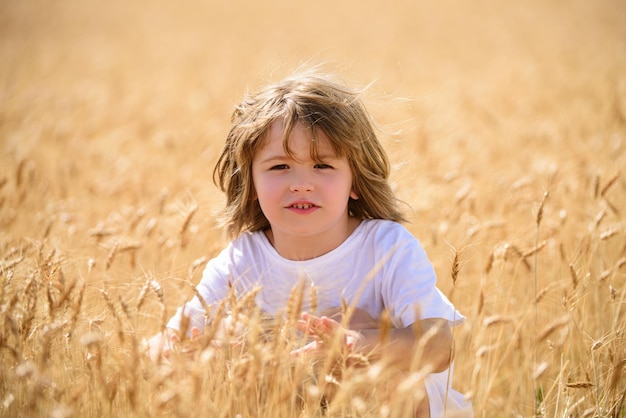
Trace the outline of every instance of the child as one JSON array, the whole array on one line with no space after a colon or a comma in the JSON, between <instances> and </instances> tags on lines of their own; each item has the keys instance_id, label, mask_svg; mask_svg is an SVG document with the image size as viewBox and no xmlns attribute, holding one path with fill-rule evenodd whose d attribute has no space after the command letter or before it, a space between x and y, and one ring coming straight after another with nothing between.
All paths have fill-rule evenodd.
<instances>
[{"instance_id":1,"label":"child","mask_svg":"<svg viewBox=\"0 0 626 418\"><path fill-rule=\"evenodd\" d=\"M303 282L317 290L317 312L311 312L310 300L304 298L299 328L316 340L298 350L297 354L324 350L325 336L341 333L348 350L363 351L381 344L378 321L386 310L393 326L388 335L385 350L401 368L408 369L420 335L428 334L421 361L432 366L432 372L424 381L427 397L421 406L425 413L419 416L443 417L444 408L451 413L464 410L471 416L471 408L462 395L448 387L448 371L453 359L451 327L462 323L464 318L437 288L434 270L419 242L399 222L404 221L388 182L390 164L357 93L328 77L311 71L295 75L245 98L235 109L226 143L214 171L214 181L226 194L225 216L227 229L234 239L219 255L207 264L195 298L184 305L168 323L168 329L187 331L196 337L205 326L205 305L214 305L228 296L232 288L240 296L261 285L255 301L259 308L272 316L283 312L293 288ZM153 337L149 342L151 356L168 355L171 344L179 340L172 330ZM339 318L330 318L346 303L356 310L345 330Z\"/></svg>"}]
</instances>

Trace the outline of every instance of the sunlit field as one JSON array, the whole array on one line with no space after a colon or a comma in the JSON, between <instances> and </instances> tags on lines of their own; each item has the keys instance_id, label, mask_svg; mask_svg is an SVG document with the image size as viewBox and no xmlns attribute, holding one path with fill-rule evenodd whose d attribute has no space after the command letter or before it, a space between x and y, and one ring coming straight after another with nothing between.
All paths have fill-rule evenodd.
<instances>
[{"instance_id":1,"label":"sunlit field","mask_svg":"<svg viewBox=\"0 0 626 418\"><path fill-rule=\"evenodd\" d=\"M4 0L0 12L0 417L56 417L409 417L408 398L415 389L420 369L398 376L371 358L330 357L316 364L289 361L289 351L302 340L293 329L300 295L295 290L284 319L271 321L254 314L252 294L231 308L247 329L244 346L214 345L210 329L199 352L174 354L170 365L154 365L145 357L142 341L160 330L178 306L193 296L203 265L228 242L215 217L224 200L210 178L235 105L245 92L286 75L302 64L320 64L356 87L370 86L363 96L394 166L392 183L410 221L407 227L420 239L437 271L440 288L469 319L454 331L457 352L453 386L472 400L476 417L625 417L626 408L626 3L620 0L499 2L424 1L214 2Z\"/></svg>"}]
</instances>

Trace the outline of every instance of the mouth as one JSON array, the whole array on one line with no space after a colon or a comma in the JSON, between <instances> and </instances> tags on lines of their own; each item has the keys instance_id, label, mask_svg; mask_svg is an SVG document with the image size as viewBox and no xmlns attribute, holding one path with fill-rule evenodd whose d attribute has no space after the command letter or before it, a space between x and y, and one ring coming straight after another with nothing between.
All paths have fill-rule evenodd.
<instances>
[{"instance_id":1,"label":"mouth","mask_svg":"<svg viewBox=\"0 0 626 418\"><path fill-rule=\"evenodd\" d=\"M295 203L287 207L290 207L288 208L299 209L304 210L313 208L315 205L311 203Z\"/></svg>"}]
</instances>

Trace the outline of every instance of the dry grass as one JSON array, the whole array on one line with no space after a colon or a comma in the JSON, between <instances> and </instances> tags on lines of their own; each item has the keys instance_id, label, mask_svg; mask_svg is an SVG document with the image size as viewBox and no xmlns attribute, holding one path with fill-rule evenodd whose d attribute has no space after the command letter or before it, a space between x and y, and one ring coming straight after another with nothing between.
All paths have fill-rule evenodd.
<instances>
[{"instance_id":1,"label":"dry grass","mask_svg":"<svg viewBox=\"0 0 626 418\"><path fill-rule=\"evenodd\" d=\"M477 416L624 416L626 344L626 5L615 0L506 3L491 1L395 2L381 7L378 2L256 2L215 4L190 0L181 3L7 0L0 7L0 416L100 417L105 416L320 416L323 394L334 394L327 416L403 416L407 396L420 380L418 369L395 386L380 385L390 371L376 364L364 370L352 366L368 359L330 358L316 366L284 362L287 351L299 340L287 324L270 322L249 311L249 300L238 307L248 326L246 349L214 349L207 338L204 352L191 359L181 353L170 367L156 367L144 361L141 340L161 329L176 307L193 294L202 264L225 244L212 216L223 201L209 179L232 109L244 90L274 79L302 61L331 61L330 67L363 84L377 79L365 100L384 130L385 143L396 166L394 181L398 195L411 206L409 228L421 239L438 271L441 287L469 320L455 331L457 352L456 387L471 396Z\"/></svg>"}]
</instances>

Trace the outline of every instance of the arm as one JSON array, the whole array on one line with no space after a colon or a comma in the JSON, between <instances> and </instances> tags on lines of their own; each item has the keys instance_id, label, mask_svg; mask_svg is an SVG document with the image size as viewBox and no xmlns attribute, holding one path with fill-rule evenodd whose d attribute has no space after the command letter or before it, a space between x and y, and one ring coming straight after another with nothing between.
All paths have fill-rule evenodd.
<instances>
[{"instance_id":1,"label":"arm","mask_svg":"<svg viewBox=\"0 0 626 418\"><path fill-rule=\"evenodd\" d=\"M432 365L432 372L441 372L448 368L453 358L453 343L452 334L447 320L437 318L420 320L407 328L393 328L386 330L381 329L376 321L364 311L356 309L350 319L346 328L342 326L342 314L338 308L320 317L304 314L302 319L299 323L299 329L306 333L314 338L313 342L300 349L294 354L324 352L326 348L325 344L338 333L342 333L342 338L347 349L354 352L360 352L378 358L384 357L392 364L404 370L408 370L412 367L422 367L428 364ZM419 355L419 360L416 364L412 364L414 355Z\"/></svg>"},{"instance_id":2,"label":"arm","mask_svg":"<svg viewBox=\"0 0 626 418\"><path fill-rule=\"evenodd\" d=\"M387 341L382 341L383 336L379 328L357 330L362 337L356 344L355 350L365 352L372 351L376 357L385 357L393 364L402 369L407 370L412 366L420 368L428 364L432 366L432 372L441 372L447 369L454 357L452 332L446 320L435 318L416 321L412 326L404 328L393 328L388 331ZM416 364L412 364L414 354L418 355L419 359Z\"/></svg>"}]
</instances>

